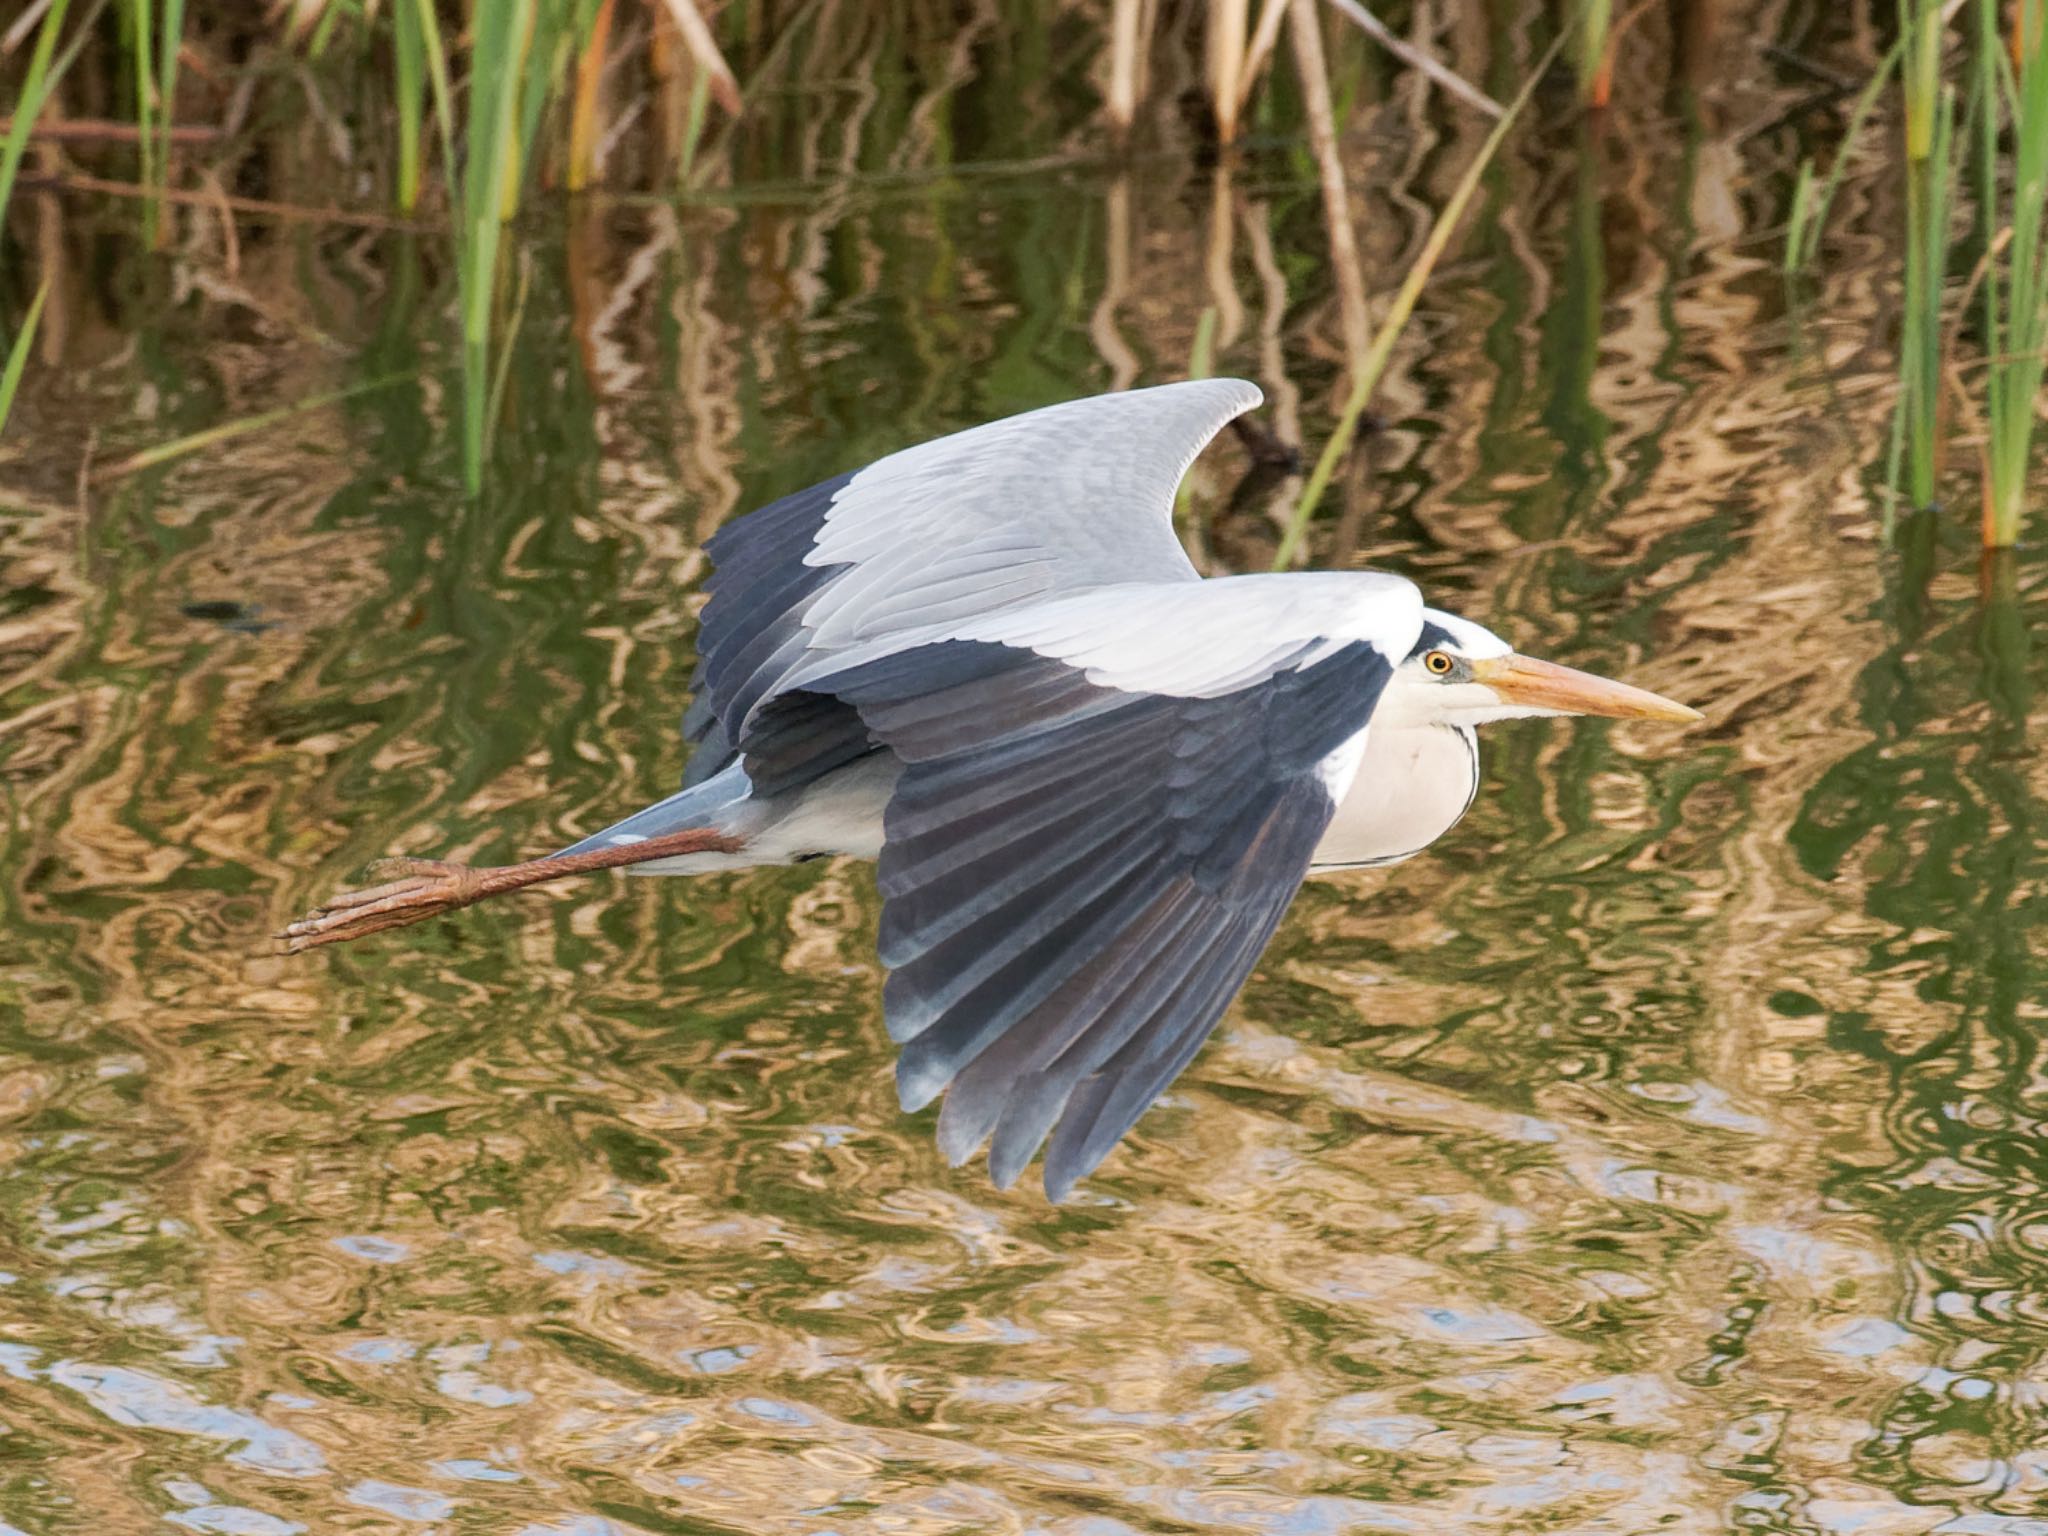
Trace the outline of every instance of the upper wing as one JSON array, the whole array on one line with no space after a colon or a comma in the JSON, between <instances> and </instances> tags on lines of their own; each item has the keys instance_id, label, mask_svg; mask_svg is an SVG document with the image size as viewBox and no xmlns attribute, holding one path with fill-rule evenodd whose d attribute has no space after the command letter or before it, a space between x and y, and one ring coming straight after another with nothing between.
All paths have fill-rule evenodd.
<instances>
[{"instance_id":1,"label":"upper wing","mask_svg":"<svg viewBox=\"0 0 2048 1536\"><path fill-rule=\"evenodd\" d=\"M769 701L747 724L746 767L762 786L793 786L879 741L905 763L885 817L880 945L889 1031L904 1044L897 1080L908 1109L946 1093L940 1147L958 1163L992 1134L991 1175L1007 1186L1051 1133L1044 1180L1055 1200L1095 1166L1193 1055L1244 981L1288 905L1355 770L1373 706L1421 627L1420 595L1397 577L1323 576L1244 577L1161 589L1119 589L1044 604L944 639L872 656Z\"/></svg>"},{"instance_id":2,"label":"upper wing","mask_svg":"<svg viewBox=\"0 0 2048 1536\"><path fill-rule=\"evenodd\" d=\"M1110 583L1197 581L1171 525L1174 493L1192 460L1229 419L1260 403L1258 387L1237 379L1210 379L1076 400L1019 415L907 449L770 505L723 528L705 547L715 566L700 630L696 696L684 733L702 748L690 771L694 781L725 765L748 712L778 689L796 666L816 654Z\"/></svg>"}]
</instances>

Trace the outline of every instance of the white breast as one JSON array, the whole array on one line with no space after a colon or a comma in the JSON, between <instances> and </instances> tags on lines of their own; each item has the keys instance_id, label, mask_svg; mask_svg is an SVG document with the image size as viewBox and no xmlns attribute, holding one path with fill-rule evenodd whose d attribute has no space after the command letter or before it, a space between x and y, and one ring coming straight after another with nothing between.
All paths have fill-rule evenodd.
<instances>
[{"instance_id":1,"label":"white breast","mask_svg":"<svg viewBox=\"0 0 2048 1536\"><path fill-rule=\"evenodd\" d=\"M1390 729L1376 723L1369 731L1363 759L1313 858L1313 868L1326 869L1394 863L1419 853L1456 824L1470 804L1478 779L1476 744L1471 732L1434 725Z\"/></svg>"}]
</instances>

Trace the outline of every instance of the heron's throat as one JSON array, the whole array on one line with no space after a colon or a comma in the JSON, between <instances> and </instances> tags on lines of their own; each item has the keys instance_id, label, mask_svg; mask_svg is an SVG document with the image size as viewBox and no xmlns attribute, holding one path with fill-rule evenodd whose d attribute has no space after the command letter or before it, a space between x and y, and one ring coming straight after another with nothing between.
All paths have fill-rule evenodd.
<instances>
[{"instance_id":1,"label":"heron's throat","mask_svg":"<svg viewBox=\"0 0 2048 1536\"><path fill-rule=\"evenodd\" d=\"M1358 867L1392 863L1417 855L1456 824L1473 800L1479 777L1476 733L1470 727L1429 724L1382 726L1377 721L1371 728L1359 768L1313 858L1314 868Z\"/></svg>"}]
</instances>

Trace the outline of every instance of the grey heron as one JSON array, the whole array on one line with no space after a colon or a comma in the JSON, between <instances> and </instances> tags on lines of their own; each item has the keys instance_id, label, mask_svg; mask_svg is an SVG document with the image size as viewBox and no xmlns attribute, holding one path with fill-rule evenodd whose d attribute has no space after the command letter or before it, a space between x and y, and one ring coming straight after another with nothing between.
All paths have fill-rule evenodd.
<instances>
[{"instance_id":1,"label":"grey heron","mask_svg":"<svg viewBox=\"0 0 2048 1536\"><path fill-rule=\"evenodd\" d=\"M1520 716L1573 714L1685 723L1698 712L1647 691L1521 655L1481 625L1426 607L1416 585L1395 575L1354 571L1200 577L1174 532L1176 486L1213 435L1263 398L1250 382L1215 378L1070 401L917 445L755 511L716 533L686 737L694 750L682 789L554 855L498 869L401 860L402 879L338 897L285 930L292 951L358 937L560 875L622 865L647 874L696 874L844 854L878 861L884 1011L906 1112L943 1097L937 1141L956 1166L987 1142L991 1178L1007 1188L1044 1144L1044 1188L1055 1201L1092 1171L1194 1056L1246 979L1309 872L1395 863L1421 853L1464 815L1480 782L1476 726Z\"/></svg>"}]
</instances>

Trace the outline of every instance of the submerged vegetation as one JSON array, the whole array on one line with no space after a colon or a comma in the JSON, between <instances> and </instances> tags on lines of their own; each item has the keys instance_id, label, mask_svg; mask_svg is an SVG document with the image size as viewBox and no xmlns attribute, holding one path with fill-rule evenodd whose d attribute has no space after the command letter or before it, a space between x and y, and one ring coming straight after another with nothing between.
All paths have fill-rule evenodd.
<instances>
[{"instance_id":1,"label":"submerged vegetation","mask_svg":"<svg viewBox=\"0 0 2048 1536\"><path fill-rule=\"evenodd\" d=\"M230 16L189 12L182 0L37 0L0 38L0 73L16 102L0 159L0 219L31 141L40 143L36 185L133 196L135 238L151 249L167 243L165 209L375 222L377 215L446 239L456 280L462 473L471 494L481 491L505 381L504 345L521 317L527 274L512 271L505 229L533 200L593 195L714 202L764 144L823 131L821 106L879 57L950 52L955 85L970 49L1026 52L1041 96L1018 107L1059 121L1068 154L1131 153L1142 145L1149 116L1198 121L1194 142L1224 156L1249 138L1298 144L1317 166L1347 353L1335 428L1282 523L1281 560L1291 562L1369 404L1390 352L1494 155L1560 55L1570 60L1582 111L1611 115L1616 48L1643 12L1597 0L1530 26L1550 35L1506 107L1359 0L1079 0L953 8L844 6L827 0L514 0L462 8L439 0L301 0ZM1896 413L1884 482L1915 509L1940 501L1957 433L1975 442L1986 546L2014 544L2026 518L2048 329L2048 50L2040 0L1898 0L1895 38L1855 92L1823 179L1806 158L1790 191L1782 263L1795 278L1827 270L1829 211L1870 116L1896 111L1894 164L1901 195ZM1393 288L1378 326L1350 227L1342 136L1365 59L1421 75L1457 109L1490 119L1490 131ZM347 157L348 187L328 208L276 205L247 149L299 107ZM18 312L0 385L0 424L32 347L40 290L0 293ZM891 130L948 164L943 117L927 101ZM1214 307L1203 313L1190 372L1209 369ZM260 122L251 98L272 97Z\"/></svg>"}]
</instances>

